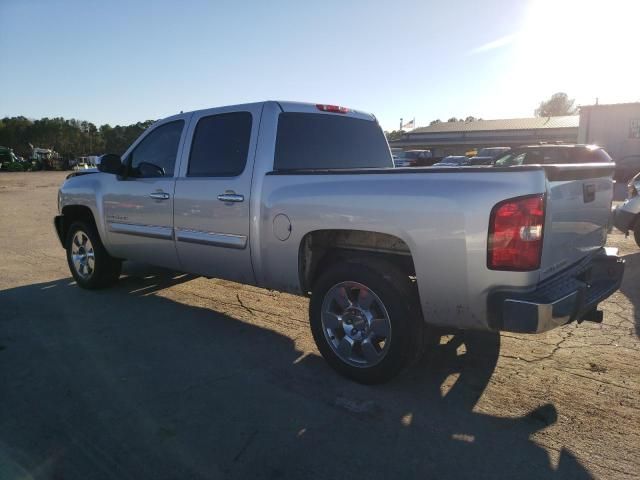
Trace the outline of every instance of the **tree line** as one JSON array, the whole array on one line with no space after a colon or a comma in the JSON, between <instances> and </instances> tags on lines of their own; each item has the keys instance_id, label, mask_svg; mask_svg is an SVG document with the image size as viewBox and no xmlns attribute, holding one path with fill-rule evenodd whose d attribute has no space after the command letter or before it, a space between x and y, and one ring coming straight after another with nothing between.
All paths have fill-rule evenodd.
<instances>
[{"instance_id":1,"label":"tree line","mask_svg":"<svg viewBox=\"0 0 640 480\"><path fill-rule=\"evenodd\" d=\"M122 155L135 139L155 121L149 120L125 126L105 124L99 127L90 122L73 119L65 119L61 117L32 120L22 116L6 117L0 120L0 146L12 148L15 154L28 159L31 155L31 147L50 148L56 151L65 159L73 159L81 156L98 155L105 153L114 153Z\"/></svg>"}]
</instances>

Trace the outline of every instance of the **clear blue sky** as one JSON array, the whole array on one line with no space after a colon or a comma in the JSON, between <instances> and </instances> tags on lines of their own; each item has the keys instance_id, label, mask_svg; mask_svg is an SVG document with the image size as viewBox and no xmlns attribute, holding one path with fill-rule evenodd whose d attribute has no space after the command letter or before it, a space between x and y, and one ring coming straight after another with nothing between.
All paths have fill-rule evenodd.
<instances>
[{"instance_id":1,"label":"clear blue sky","mask_svg":"<svg viewBox=\"0 0 640 480\"><path fill-rule=\"evenodd\" d=\"M561 89L581 103L592 103L596 96L603 102L639 100L636 25L639 1L540 0L334 1L215 1L193 0L114 1L0 0L0 116L24 115L31 118L61 116L88 120L98 124L127 124L199 108L269 99L334 103L375 113L386 130L396 128L400 117L415 118L419 126L432 120L471 115L487 118L531 116L538 102ZM600 66L589 74L588 65Z\"/></svg>"}]
</instances>

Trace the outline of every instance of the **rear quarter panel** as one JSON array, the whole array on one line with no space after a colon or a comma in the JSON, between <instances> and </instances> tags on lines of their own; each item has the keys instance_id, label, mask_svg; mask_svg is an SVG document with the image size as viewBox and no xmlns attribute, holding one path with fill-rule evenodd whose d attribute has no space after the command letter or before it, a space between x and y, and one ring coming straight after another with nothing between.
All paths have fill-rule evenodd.
<instances>
[{"instance_id":1,"label":"rear quarter panel","mask_svg":"<svg viewBox=\"0 0 640 480\"><path fill-rule=\"evenodd\" d=\"M298 253L302 239L309 232L327 229L346 229L386 233L400 238L409 246L414 262L421 303L425 319L429 323L460 328L488 329L486 297L489 291L499 286L526 287L536 283L539 272L502 272L489 270L486 266L487 233L490 211L495 204L507 198L545 192L545 176L543 170L468 172L463 170L445 172L429 169L411 173L396 169L387 173L333 174L269 174L264 177L261 200L259 244L261 264L254 267L260 284L272 288L299 293ZM285 241L278 240L274 234L273 223L275 216L282 213L289 217L292 227L291 236Z\"/></svg>"}]
</instances>

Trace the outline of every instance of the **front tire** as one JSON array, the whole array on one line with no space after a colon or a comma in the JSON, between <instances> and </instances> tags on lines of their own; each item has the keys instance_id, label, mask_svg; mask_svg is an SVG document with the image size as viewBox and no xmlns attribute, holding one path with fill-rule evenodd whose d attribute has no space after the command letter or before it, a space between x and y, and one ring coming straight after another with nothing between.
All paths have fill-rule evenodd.
<instances>
[{"instance_id":1,"label":"front tire","mask_svg":"<svg viewBox=\"0 0 640 480\"><path fill-rule=\"evenodd\" d=\"M122 261L111 257L107 252L94 225L89 223L81 222L74 222L68 230L65 244L69 268L78 286L87 289L98 289L112 285L119 279Z\"/></svg>"},{"instance_id":2,"label":"front tire","mask_svg":"<svg viewBox=\"0 0 640 480\"><path fill-rule=\"evenodd\" d=\"M359 383L372 384L387 382L421 354L425 326L420 314L415 285L411 283L408 276L390 262L374 259L367 259L361 263L349 262L335 264L327 269L315 282L309 307L311 328L316 345L324 358L337 372Z\"/></svg>"}]
</instances>

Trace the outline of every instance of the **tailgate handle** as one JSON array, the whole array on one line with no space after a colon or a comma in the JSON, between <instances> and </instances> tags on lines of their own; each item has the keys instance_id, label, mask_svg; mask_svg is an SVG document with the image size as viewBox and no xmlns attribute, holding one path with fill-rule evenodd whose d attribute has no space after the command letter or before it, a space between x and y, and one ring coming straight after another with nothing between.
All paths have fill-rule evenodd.
<instances>
[{"instance_id":1,"label":"tailgate handle","mask_svg":"<svg viewBox=\"0 0 640 480\"><path fill-rule=\"evenodd\" d=\"M594 184L583 184L583 197L584 203L587 203L592 202L595 200L596 192L596 185Z\"/></svg>"}]
</instances>

